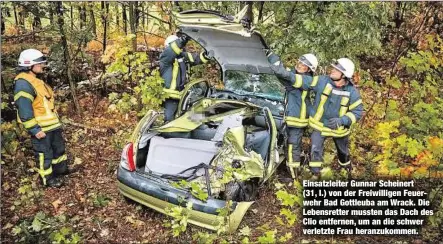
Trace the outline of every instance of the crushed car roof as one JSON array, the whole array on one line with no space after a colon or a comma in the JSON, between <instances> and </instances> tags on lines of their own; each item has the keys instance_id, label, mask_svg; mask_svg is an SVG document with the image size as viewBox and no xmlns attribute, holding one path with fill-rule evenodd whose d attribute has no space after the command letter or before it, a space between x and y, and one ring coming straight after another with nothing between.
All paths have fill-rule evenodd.
<instances>
[{"instance_id":1,"label":"crushed car roof","mask_svg":"<svg viewBox=\"0 0 443 244\"><path fill-rule=\"evenodd\" d=\"M220 65L223 71L232 70L244 71L256 74L261 73L273 74L264 51L265 47L260 34L256 32L251 33L251 36L245 36L235 33L204 26L180 26L181 31L193 39L205 48L209 55L214 57Z\"/></svg>"},{"instance_id":2,"label":"crushed car roof","mask_svg":"<svg viewBox=\"0 0 443 244\"><path fill-rule=\"evenodd\" d=\"M246 71L254 74L263 73L272 74L264 49L267 47L262 37L258 32L252 31L247 27L251 25L244 18L247 9L246 7L235 16L224 15L215 11L197 10L186 11L179 13L175 13L176 20L179 27L180 31L193 39L206 49L210 56L214 57L221 67L223 71L230 70Z\"/></svg>"}]
</instances>

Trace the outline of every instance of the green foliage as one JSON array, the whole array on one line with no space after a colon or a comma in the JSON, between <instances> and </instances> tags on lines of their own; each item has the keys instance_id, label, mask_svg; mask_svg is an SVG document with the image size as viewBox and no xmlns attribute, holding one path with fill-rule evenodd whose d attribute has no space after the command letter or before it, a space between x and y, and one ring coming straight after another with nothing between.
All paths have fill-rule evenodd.
<instances>
[{"instance_id":1,"label":"green foliage","mask_svg":"<svg viewBox=\"0 0 443 244\"><path fill-rule=\"evenodd\" d=\"M25 130L24 130L21 125L20 127L16 121L11 121L13 122L5 122L1 123L1 132L2 138L1 153L3 157L11 158L11 157L15 155L19 147L20 143L19 138L26 135L27 134Z\"/></svg>"},{"instance_id":2,"label":"green foliage","mask_svg":"<svg viewBox=\"0 0 443 244\"><path fill-rule=\"evenodd\" d=\"M220 235L221 233L225 233L228 229L228 219L230 214L232 210L232 206L233 204L232 200L228 200L223 208L217 209L218 214L217 221L218 219L218 224L216 227L217 234Z\"/></svg>"},{"instance_id":3,"label":"green foliage","mask_svg":"<svg viewBox=\"0 0 443 244\"><path fill-rule=\"evenodd\" d=\"M277 197L278 200L280 200L282 205L291 207L295 205L296 202L299 206L302 206L302 203L303 201L301 196L299 196L292 194L289 193L285 190L280 190L275 193Z\"/></svg>"},{"instance_id":4,"label":"green foliage","mask_svg":"<svg viewBox=\"0 0 443 244\"><path fill-rule=\"evenodd\" d=\"M111 199L105 195L101 194L95 195L94 193L93 198L93 200L92 201L94 206L97 207L103 207L107 206Z\"/></svg>"},{"instance_id":5,"label":"green foliage","mask_svg":"<svg viewBox=\"0 0 443 244\"><path fill-rule=\"evenodd\" d=\"M72 228L66 226L66 217L63 215L53 217L49 216L42 212L38 212L33 218L31 223L27 220L22 221L19 225L15 226L12 230L12 234L17 237L19 242L32 243L36 243L45 240L49 240L53 243L62 244L75 244L81 242L81 236L77 233L72 230Z\"/></svg>"},{"instance_id":6,"label":"green foliage","mask_svg":"<svg viewBox=\"0 0 443 244\"><path fill-rule=\"evenodd\" d=\"M245 236L250 236L251 232L251 231L249 227L250 226L245 226L244 228L240 229L240 235Z\"/></svg>"},{"instance_id":7,"label":"green foliage","mask_svg":"<svg viewBox=\"0 0 443 244\"><path fill-rule=\"evenodd\" d=\"M381 41L383 28L388 22L388 18L393 5L386 3L368 2L370 3L356 2L277 2L273 3L267 3L267 7L273 14L273 18L259 25L260 31L264 34L267 41L277 52L291 59L305 53L312 52L318 55L321 64L329 64L332 59L342 57L356 58L358 56L366 54L378 54L382 45Z\"/></svg>"},{"instance_id":8,"label":"green foliage","mask_svg":"<svg viewBox=\"0 0 443 244\"><path fill-rule=\"evenodd\" d=\"M374 132L375 133L374 137L378 139L381 149L381 153L374 158L374 161L379 163L378 170L378 174L385 175L398 176L400 175L408 177L412 174L413 177L418 178L426 177L429 173L429 169L438 165L442 157L441 147L443 146L443 140L437 137L430 137L423 141L414 139L409 137L405 134L399 134L400 121L398 121L379 123Z\"/></svg>"},{"instance_id":9,"label":"green foliage","mask_svg":"<svg viewBox=\"0 0 443 244\"><path fill-rule=\"evenodd\" d=\"M434 240L441 240L443 237L443 233L440 231L443 227L443 194L441 194L443 190L443 185L441 183L434 185L434 187L429 194L429 199L433 208L433 214L427 217L427 224L423 226L422 233L424 239L430 242Z\"/></svg>"},{"instance_id":10,"label":"green foliage","mask_svg":"<svg viewBox=\"0 0 443 244\"><path fill-rule=\"evenodd\" d=\"M214 243L217 238L217 235L211 233L205 232L198 232L193 235L193 240L200 244L210 244Z\"/></svg>"},{"instance_id":11,"label":"green foliage","mask_svg":"<svg viewBox=\"0 0 443 244\"><path fill-rule=\"evenodd\" d=\"M132 38L136 38L132 34L124 38L119 38L117 42L114 46L117 50L111 49L105 53L102 59L105 63L113 61L107 68L107 73L115 73L120 74L122 80L131 84L136 84L131 93L124 92L120 97L115 93L110 93L109 98L113 103L110 107L111 112L116 109L123 113L127 113L133 110L137 111L139 116L144 116L149 109L158 109L162 103L166 96L163 92L163 80L157 70L151 70L148 68L149 62L147 53L143 52L132 52L131 42ZM115 60L111 59L115 56Z\"/></svg>"},{"instance_id":12,"label":"green foliage","mask_svg":"<svg viewBox=\"0 0 443 244\"><path fill-rule=\"evenodd\" d=\"M192 202L188 202L186 205L186 209L180 206L175 206L171 208L166 208L165 210L166 214L173 218L169 221L165 220L164 225L166 227L170 227L172 230L173 236L176 237L180 235L182 233L186 231L187 226L188 222L187 223L190 214L189 211L192 210Z\"/></svg>"},{"instance_id":13,"label":"green foliage","mask_svg":"<svg viewBox=\"0 0 443 244\"><path fill-rule=\"evenodd\" d=\"M202 188L206 186L204 186L198 182L194 181L190 182L184 181L186 180L182 180L179 182L173 182L172 184L173 186L190 190L192 195L198 199L202 201L206 201L208 197L208 193Z\"/></svg>"},{"instance_id":14,"label":"green foliage","mask_svg":"<svg viewBox=\"0 0 443 244\"><path fill-rule=\"evenodd\" d=\"M63 227L58 231L51 233L50 238L53 242L54 243L67 243L71 244L80 243L81 239L80 235L76 233L73 233L71 228L67 227Z\"/></svg>"},{"instance_id":15,"label":"green foliage","mask_svg":"<svg viewBox=\"0 0 443 244\"><path fill-rule=\"evenodd\" d=\"M286 226L292 227L298 219L297 216L299 213L300 209L303 205L303 192L302 194L303 188L299 181L295 180L292 188L287 189L282 187L275 193L277 198L284 207L280 209L280 215L284 217L286 221L286 224L280 217L276 217L277 222L281 225ZM294 192L290 194L288 191Z\"/></svg>"},{"instance_id":16,"label":"green foliage","mask_svg":"<svg viewBox=\"0 0 443 244\"><path fill-rule=\"evenodd\" d=\"M17 191L18 191L18 195L19 197L14 201L14 205L11 210L15 210L16 207L26 207L32 204L35 204L36 201L39 201L41 196L42 196L42 192L38 187L36 182L31 179L27 178L23 178L20 182L20 186Z\"/></svg>"},{"instance_id":17,"label":"green foliage","mask_svg":"<svg viewBox=\"0 0 443 244\"><path fill-rule=\"evenodd\" d=\"M276 243L276 235L277 231L275 230L271 231L266 231L264 235L259 237L258 239L258 243L263 244L269 244Z\"/></svg>"}]
</instances>

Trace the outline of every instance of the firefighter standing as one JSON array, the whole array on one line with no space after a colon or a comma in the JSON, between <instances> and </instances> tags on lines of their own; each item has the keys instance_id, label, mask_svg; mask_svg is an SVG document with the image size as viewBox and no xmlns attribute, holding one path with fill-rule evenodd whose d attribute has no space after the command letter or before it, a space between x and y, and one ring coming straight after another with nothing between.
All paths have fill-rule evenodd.
<instances>
[{"instance_id":1,"label":"firefighter standing","mask_svg":"<svg viewBox=\"0 0 443 244\"><path fill-rule=\"evenodd\" d=\"M206 52L196 53L190 53L183 51L184 46L186 45L189 39L185 36L179 37L172 35L165 39L165 49L161 54L159 59L160 65L160 73L165 83L163 91L168 95L164 103L165 113L164 111L165 122L168 122L174 119L175 111L176 113L181 93L180 94L189 78L187 72L189 69L188 65L191 66L207 63L209 59L207 56Z\"/></svg>"},{"instance_id":2,"label":"firefighter standing","mask_svg":"<svg viewBox=\"0 0 443 244\"><path fill-rule=\"evenodd\" d=\"M282 83L286 88L285 115L284 120L287 126L287 133L288 137L287 146L287 161L286 159L287 166L292 177L295 178L295 170L300 167L301 163L302 139L304 130L308 125L308 113L312 106L310 100L309 91L294 87L283 80ZM318 65L318 61L315 55L311 54L305 54L300 57L297 65L294 69L286 69L293 74L307 75L313 77L316 69ZM267 55L270 63L280 62L280 58L276 55L270 52ZM318 79L317 75L312 79Z\"/></svg>"},{"instance_id":3,"label":"firefighter standing","mask_svg":"<svg viewBox=\"0 0 443 244\"><path fill-rule=\"evenodd\" d=\"M279 63L274 63L271 67L276 75L281 79L285 80L289 85L306 90L312 89L316 93L313 108L309 117L309 124L314 130L311 136L311 161L309 162L312 172L316 174L320 172L323 161L323 157L324 141L326 137L332 137L336 146L340 167L351 170L350 156L348 147L350 130L350 126L355 123L361 118L363 111L363 106L360 94L352 82L355 67L353 62L346 58L341 58L332 64L332 69L329 76L319 76L318 80L310 76L306 76L292 73L288 71Z\"/></svg>"},{"instance_id":4,"label":"firefighter standing","mask_svg":"<svg viewBox=\"0 0 443 244\"><path fill-rule=\"evenodd\" d=\"M50 187L60 187L63 181L57 176L68 174L67 159L65 152L65 146L61 127L62 125L55 110L53 89L37 76L44 73L44 69L46 62L46 58L40 51L33 49L28 49L21 52L18 62L18 74L15 78L14 89L14 101L17 108L18 117L17 115L18 122L22 124L32 136L31 138L38 164L38 171L44 185Z\"/></svg>"}]
</instances>

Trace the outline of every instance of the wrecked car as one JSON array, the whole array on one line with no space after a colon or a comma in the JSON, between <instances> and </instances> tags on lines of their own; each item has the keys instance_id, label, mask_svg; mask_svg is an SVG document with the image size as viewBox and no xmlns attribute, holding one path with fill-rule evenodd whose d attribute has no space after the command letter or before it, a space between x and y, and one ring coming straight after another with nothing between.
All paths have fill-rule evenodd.
<instances>
[{"instance_id":1,"label":"wrecked car","mask_svg":"<svg viewBox=\"0 0 443 244\"><path fill-rule=\"evenodd\" d=\"M284 90L270 68L264 50L266 46L260 33L247 29L242 21L244 10L236 16L225 16L212 11L195 11L176 13L180 31L202 46L220 66L223 89L215 89L205 80L191 80L182 91L178 109L174 120L160 126L155 126L161 119L161 113L150 111L143 117L134 130L130 143L124 147L117 175L119 191L126 197L164 214L168 214L167 208L193 203L188 222L206 228L215 230L218 223L218 216L220 209L229 208L228 231L236 230L246 212L258 195L258 187L270 178L284 159L282 145L284 105Z\"/></svg>"}]
</instances>

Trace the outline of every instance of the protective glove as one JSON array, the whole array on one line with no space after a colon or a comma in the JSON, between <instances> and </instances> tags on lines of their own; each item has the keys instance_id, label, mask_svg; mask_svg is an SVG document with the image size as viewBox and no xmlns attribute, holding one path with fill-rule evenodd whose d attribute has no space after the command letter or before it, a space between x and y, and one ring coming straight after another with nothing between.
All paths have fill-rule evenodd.
<instances>
[{"instance_id":1,"label":"protective glove","mask_svg":"<svg viewBox=\"0 0 443 244\"><path fill-rule=\"evenodd\" d=\"M181 35L179 38L179 43L181 44L177 45L181 48L184 48L182 47L186 46L187 42L191 39L189 37L185 35Z\"/></svg>"},{"instance_id":2,"label":"protective glove","mask_svg":"<svg viewBox=\"0 0 443 244\"><path fill-rule=\"evenodd\" d=\"M338 129L339 127L343 125L341 119L339 118L332 118L327 121L326 126L327 127L334 130Z\"/></svg>"},{"instance_id":3,"label":"protective glove","mask_svg":"<svg viewBox=\"0 0 443 244\"><path fill-rule=\"evenodd\" d=\"M264 49L266 56L268 57L273 53L271 49L267 48L269 49Z\"/></svg>"},{"instance_id":4,"label":"protective glove","mask_svg":"<svg viewBox=\"0 0 443 244\"><path fill-rule=\"evenodd\" d=\"M206 51L203 52L203 57L208 60L209 60L212 58L208 55L210 54Z\"/></svg>"}]
</instances>

